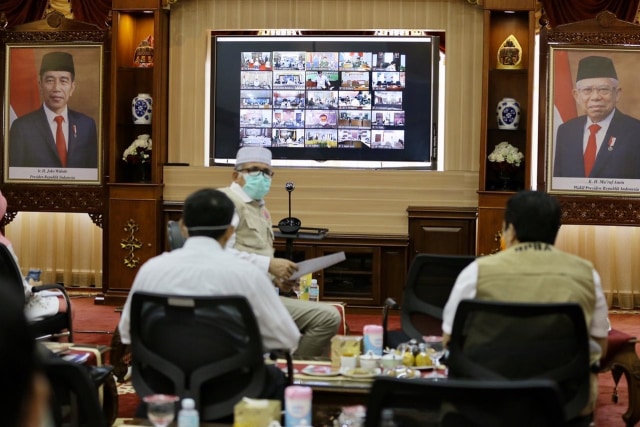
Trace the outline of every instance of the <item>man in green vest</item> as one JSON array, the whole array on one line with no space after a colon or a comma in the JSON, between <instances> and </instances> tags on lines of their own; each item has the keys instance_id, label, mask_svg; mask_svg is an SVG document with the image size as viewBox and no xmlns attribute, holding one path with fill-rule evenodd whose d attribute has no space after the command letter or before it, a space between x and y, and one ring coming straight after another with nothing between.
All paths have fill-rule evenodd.
<instances>
[{"instance_id":1,"label":"man in green vest","mask_svg":"<svg viewBox=\"0 0 640 427\"><path fill-rule=\"evenodd\" d=\"M537 191L522 191L509 198L505 210L502 233L506 249L494 255L480 257L464 269L458 277L444 309L442 327L445 343L449 340L457 307L462 299L474 299L513 302L530 302L549 303L574 302L580 305L584 314L590 336L590 362L595 365L606 351L609 326L608 317L608 307L603 292L599 275L590 262L571 254L566 253L553 246L561 224L561 209L556 199L546 193ZM592 380L592 406L597 398L597 379L594 374Z\"/></svg>"},{"instance_id":2,"label":"man in green vest","mask_svg":"<svg viewBox=\"0 0 640 427\"><path fill-rule=\"evenodd\" d=\"M228 249L236 251L238 256L251 262L270 275L283 294L291 291L291 283L286 280L297 270L297 265L289 260L274 257L272 221L264 200L270 189L273 172L271 168L271 151L262 147L242 147L237 153L235 166L232 176L233 181L230 186L221 189L234 203L239 219L235 234L227 245ZM281 296L281 300L303 335L295 354L298 357L329 356L330 339L336 335L342 318L336 308L328 304L307 301Z\"/></svg>"}]
</instances>

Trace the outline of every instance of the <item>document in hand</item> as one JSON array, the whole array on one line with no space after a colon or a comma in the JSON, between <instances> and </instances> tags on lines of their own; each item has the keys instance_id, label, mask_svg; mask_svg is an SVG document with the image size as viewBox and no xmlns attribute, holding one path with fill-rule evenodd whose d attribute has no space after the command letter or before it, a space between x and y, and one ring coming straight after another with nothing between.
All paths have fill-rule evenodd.
<instances>
[{"instance_id":1,"label":"document in hand","mask_svg":"<svg viewBox=\"0 0 640 427\"><path fill-rule=\"evenodd\" d=\"M331 266L336 264L346 259L344 251L336 253L303 261L297 263L299 269L288 280L295 280L306 274L315 272Z\"/></svg>"}]
</instances>

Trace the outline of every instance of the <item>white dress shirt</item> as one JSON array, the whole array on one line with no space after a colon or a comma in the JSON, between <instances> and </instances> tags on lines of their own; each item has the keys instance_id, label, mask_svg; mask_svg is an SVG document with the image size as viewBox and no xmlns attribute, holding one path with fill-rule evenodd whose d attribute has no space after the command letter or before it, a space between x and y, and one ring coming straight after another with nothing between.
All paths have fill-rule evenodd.
<instances>
[{"instance_id":1,"label":"white dress shirt","mask_svg":"<svg viewBox=\"0 0 640 427\"><path fill-rule=\"evenodd\" d=\"M293 352L297 347L300 337L300 333L292 318L277 295L271 282L265 274L252 264L223 249L217 241L208 237L196 236L187 239L183 247L157 256L149 260L140 268L123 309L119 327L122 342L128 345L131 341L130 330L130 317L131 295L137 291L143 291L179 295L207 295L216 296L241 295L247 298L253 310L262 336L264 350L287 349Z\"/></svg>"}]
</instances>

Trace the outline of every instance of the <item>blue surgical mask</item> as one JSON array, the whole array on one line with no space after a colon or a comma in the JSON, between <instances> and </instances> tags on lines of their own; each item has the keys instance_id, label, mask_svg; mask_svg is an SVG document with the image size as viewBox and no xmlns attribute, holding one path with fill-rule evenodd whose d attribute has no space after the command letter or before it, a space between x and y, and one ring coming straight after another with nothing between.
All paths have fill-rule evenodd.
<instances>
[{"instance_id":1,"label":"blue surgical mask","mask_svg":"<svg viewBox=\"0 0 640 427\"><path fill-rule=\"evenodd\" d=\"M256 176L251 175L244 172L242 175L245 181L243 189L248 196L255 200L262 200L270 190L271 182L271 178L266 176L261 173Z\"/></svg>"}]
</instances>

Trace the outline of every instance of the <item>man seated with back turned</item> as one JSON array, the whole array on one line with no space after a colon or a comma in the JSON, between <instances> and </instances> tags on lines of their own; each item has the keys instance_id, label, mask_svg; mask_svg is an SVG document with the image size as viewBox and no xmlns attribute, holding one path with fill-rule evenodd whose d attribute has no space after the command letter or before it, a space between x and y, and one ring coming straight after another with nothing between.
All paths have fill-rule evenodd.
<instances>
[{"instance_id":1,"label":"man seated with back turned","mask_svg":"<svg viewBox=\"0 0 640 427\"><path fill-rule=\"evenodd\" d=\"M238 251L238 255L250 261L272 275L276 284L280 289L281 293L285 294L291 291L291 283L286 280L298 269L296 264L288 260L274 257L273 240L274 236L270 214L265 205L264 198L270 189L273 172L271 168L271 151L262 147L243 147L237 152L235 166L232 176L233 181L230 187L221 189L233 202L240 219L235 235L235 242L227 244ZM303 335L295 355L299 358L322 356L328 356L331 338L337 333L341 319L338 309L328 304L306 301L282 296L281 300Z\"/></svg>"},{"instance_id":2,"label":"man seated with back turned","mask_svg":"<svg viewBox=\"0 0 640 427\"><path fill-rule=\"evenodd\" d=\"M590 337L590 362L595 365L606 351L608 331L608 308L603 292L599 275L590 262L571 254L563 252L553 246L561 224L561 208L556 199L544 192L532 191L521 191L508 200L505 211L502 231L506 249L494 255L480 257L469 265L459 274L444 310L442 327L445 343L449 340L458 303L464 299L490 300L494 301L555 303L574 302L580 305L584 313ZM592 373L590 406L584 411L590 413L594 409L597 396L597 376Z\"/></svg>"},{"instance_id":3,"label":"man seated with back turned","mask_svg":"<svg viewBox=\"0 0 640 427\"><path fill-rule=\"evenodd\" d=\"M220 191L212 189L203 189L193 193L185 200L182 218L180 222L184 234L188 237L183 247L157 256L144 263L137 274L122 312L119 329L123 344L131 344L130 327L131 295L138 291L144 291L164 294L220 296L241 295L248 299L257 320L265 351L279 349L296 350L300 336L298 329L274 290L271 282L265 274L249 262L224 249L227 242L233 234L238 220L232 201ZM270 365L267 369L268 379L261 398L282 399L285 385L284 375L276 366Z\"/></svg>"}]
</instances>

